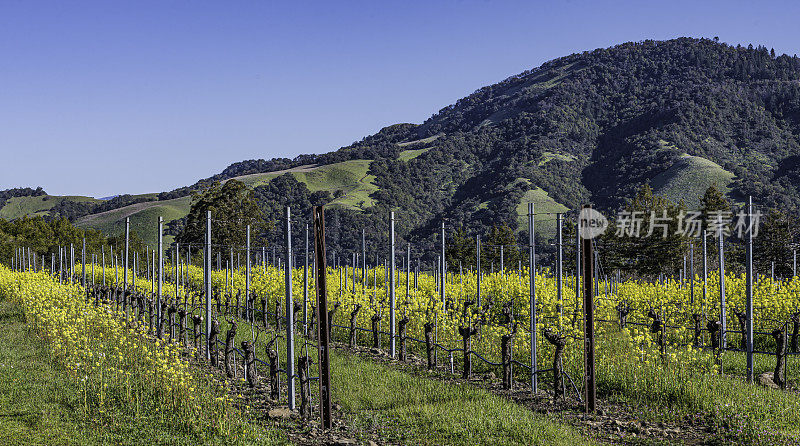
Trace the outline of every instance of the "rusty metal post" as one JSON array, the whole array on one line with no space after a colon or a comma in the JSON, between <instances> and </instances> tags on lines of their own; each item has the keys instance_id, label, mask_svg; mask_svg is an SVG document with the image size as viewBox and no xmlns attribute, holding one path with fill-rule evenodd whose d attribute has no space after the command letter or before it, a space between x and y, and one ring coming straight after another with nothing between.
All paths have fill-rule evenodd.
<instances>
[{"instance_id":1,"label":"rusty metal post","mask_svg":"<svg viewBox=\"0 0 800 446\"><path fill-rule=\"evenodd\" d=\"M320 404L322 424L325 429L330 429L332 425L331 406L329 347L329 332L327 313L327 297L325 239L325 231L324 210L323 206L314 206L313 211L316 266L317 270L315 275L317 295L317 327L319 362Z\"/></svg>"}]
</instances>

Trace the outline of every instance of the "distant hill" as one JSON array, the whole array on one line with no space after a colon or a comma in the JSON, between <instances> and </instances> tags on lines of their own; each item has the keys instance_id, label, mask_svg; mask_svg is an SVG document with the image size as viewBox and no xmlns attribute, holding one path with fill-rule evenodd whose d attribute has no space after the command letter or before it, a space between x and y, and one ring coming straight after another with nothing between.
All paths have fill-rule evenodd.
<instances>
[{"instance_id":1,"label":"distant hill","mask_svg":"<svg viewBox=\"0 0 800 446\"><path fill-rule=\"evenodd\" d=\"M83 226L118 232L126 215L132 218L146 240L153 240L146 233L157 214L178 222L188 212L191 193L214 181L242 180L268 200L305 210L309 194L326 197L336 212L337 230L331 232L331 245L350 250L360 237L360 227L384 225L389 209L397 213L399 237L430 247L443 218L450 228L464 226L471 235L500 223L520 230L526 202L535 201L540 212L560 212L589 202L608 211L617 208L643 184L650 184L657 193L696 209L699 195L714 183L736 202L751 194L762 205L796 213L800 206L800 58L777 54L764 47L735 47L707 39L681 39L637 42L565 56L481 89L443 109L421 124L395 124L335 152L284 159L243 161L193 185L144 197L120 196L99 205L84 197L51 197L57 204L20 197L9 198L0 209L0 218L43 213L68 216ZM295 183L307 186L300 194L281 194L280 190L296 188ZM552 232L552 219L543 218L545 232ZM276 177L291 176L270 189ZM266 218L280 218L271 209Z\"/></svg>"}]
</instances>

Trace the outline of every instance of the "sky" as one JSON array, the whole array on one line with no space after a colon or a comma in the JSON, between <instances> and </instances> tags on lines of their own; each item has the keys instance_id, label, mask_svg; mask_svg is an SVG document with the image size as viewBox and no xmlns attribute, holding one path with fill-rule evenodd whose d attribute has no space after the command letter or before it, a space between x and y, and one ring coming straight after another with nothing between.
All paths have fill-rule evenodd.
<instances>
[{"instance_id":1,"label":"sky","mask_svg":"<svg viewBox=\"0 0 800 446\"><path fill-rule=\"evenodd\" d=\"M186 185L219 172L235 161L327 152L349 144L396 122L421 123L439 110L478 89L561 56L625 42L685 36L719 38L722 42L763 45L779 53L800 54L800 2L672 1L668 2L534 1L338 1L314 2L290 1L70 1L0 0L0 189L42 186L49 194L101 196L158 192Z\"/></svg>"}]
</instances>

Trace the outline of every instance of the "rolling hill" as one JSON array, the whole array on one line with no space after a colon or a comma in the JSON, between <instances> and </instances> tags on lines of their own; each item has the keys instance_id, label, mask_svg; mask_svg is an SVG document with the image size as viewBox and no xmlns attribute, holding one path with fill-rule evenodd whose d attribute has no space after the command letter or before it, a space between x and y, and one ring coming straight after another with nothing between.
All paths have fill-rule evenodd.
<instances>
[{"instance_id":1,"label":"rolling hill","mask_svg":"<svg viewBox=\"0 0 800 446\"><path fill-rule=\"evenodd\" d=\"M440 110L421 124L396 124L335 151L292 159L252 160L235 163L211 178L134 203L117 198L119 206L98 212L90 197L60 197L63 201L77 204L57 206L40 197L13 197L0 208L0 218L48 214L68 216L82 226L117 232L125 216L130 216L146 241L154 239L147 232L159 214L170 220L180 219L189 211L191 193L214 181L238 180L257 190L288 174L296 182L285 182L284 188L306 187L301 194L268 194L271 200L300 209L308 204L291 201L315 192L330 193L329 205L336 214L329 244L343 250L358 244L361 227L383 225L389 210L396 211L399 236L423 249L432 248L442 219L452 228L464 226L471 235L498 224L522 231L527 202L534 201L542 213L562 212L588 202L608 212L618 208L644 184L650 184L657 193L693 209L707 186L715 184L736 202L751 194L760 205L790 212L800 211L800 58L776 54L764 47L730 46L711 39L682 38L666 41L631 42L559 58L481 89ZM553 233L545 215L541 227L545 233ZM381 231L373 231L375 240L383 236Z\"/></svg>"}]
</instances>

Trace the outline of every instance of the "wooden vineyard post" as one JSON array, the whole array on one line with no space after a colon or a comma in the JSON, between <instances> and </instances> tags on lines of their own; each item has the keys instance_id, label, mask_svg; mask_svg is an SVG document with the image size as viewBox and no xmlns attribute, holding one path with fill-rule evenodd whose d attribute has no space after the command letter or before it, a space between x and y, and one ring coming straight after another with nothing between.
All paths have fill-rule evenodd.
<instances>
[{"instance_id":1,"label":"wooden vineyard post","mask_svg":"<svg viewBox=\"0 0 800 446\"><path fill-rule=\"evenodd\" d=\"M585 359L585 387L586 391L585 406L585 412L595 412L596 406L595 356L594 355L595 346L594 325L594 304L593 300L594 294L593 284L594 276L594 258L593 247L591 238L585 237L582 242L583 270L584 319L585 335L584 353ZM584 228L589 222L584 220L589 217L584 215L579 225ZM587 205L584 208L584 213L591 212L591 206Z\"/></svg>"},{"instance_id":2,"label":"wooden vineyard post","mask_svg":"<svg viewBox=\"0 0 800 446\"><path fill-rule=\"evenodd\" d=\"M308 366L311 359L307 356L301 356L298 361L298 372L300 384L300 396L301 394L300 411L301 417L305 420L311 417L311 405L309 400L310 392L308 370Z\"/></svg>"},{"instance_id":3,"label":"wooden vineyard post","mask_svg":"<svg viewBox=\"0 0 800 446\"><path fill-rule=\"evenodd\" d=\"M315 275L317 295L317 332L319 361L320 405L321 420L324 428L329 430L332 426L330 381L329 338L330 331L328 325L326 267L324 207L316 205L313 210L315 253L315 265L317 270Z\"/></svg>"}]
</instances>

